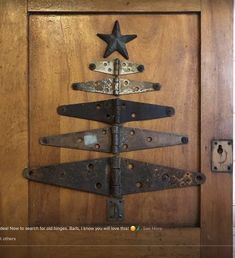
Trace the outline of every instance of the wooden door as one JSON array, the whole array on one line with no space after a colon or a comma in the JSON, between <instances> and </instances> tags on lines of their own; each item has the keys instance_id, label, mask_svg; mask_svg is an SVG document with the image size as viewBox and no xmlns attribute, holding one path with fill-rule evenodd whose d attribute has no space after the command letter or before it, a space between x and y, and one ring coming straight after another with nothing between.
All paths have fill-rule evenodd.
<instances>
[{"instance_id":1,"label":"wooden door","mask_svg":"<svg viewBox=\"0 0 235 258\"><path fill-rule=\"evenodd\" d=\"M89 63L102 59L106 44L97 37L97 33L111 33L115 20L119 20L122 34L137 34L138 38L127 44L130 60L145 65L145 72L125 77L131 79L158 82L162 85L161 91L121 96L121 99L175 107L175 116L163 119L129 122L125 126L189 135L189 143L185 145L123 153L121 157L172 167L201 172L207 176L204 186L171 189L160 191L126 195L124 198L125 220L114 225L141 226L142 230L137 232L125 231L104 231L100 232L78 231L45 231L37 229L32 231L17 232L19 245L29 244L29 248L19 250L23 257L65 257L65 252L72 257L231 257L232 226L231 173L213 174L210 168L211 152L210 147L212 139L218 138L227 139L231 138L232 119L231 100L231 34L231 1L150 1L117 1L113 3L106 1L87 2L83 1L40 1L29 1L28 6L22 1L9 3L3 1L3 15L9 25L8 35L9 41L14 38L14 21L19 21L21 34L13 41L16 60L12 57L11 52L4 54L5 62L13 61L15 65L5 69L1 75L3 79L3 96L7 96L4 107L2 132L6 131L11 121L19 121L9 128L17 128L18 132L12 141L13 132L7 130L7 137L3 140L8 149L2 155L5 165L1 169L4 181L10 184L15 177L16 182L10 190L5 183L1 185L2 195L8 190L7 200L1 197L3 207L8 207L0 218L1 224L20 224L34 226L59 226L110 225L106 218L106 197L94 194L28 181L21 176L23 168L106 157L111 155L102 153L42 146L38 141L41 136L81 131L106 127L102 123L74 118L59 116L56 111L58 105L89 102L114 98L102 94L74 91L71 87L72 83L106 78L106 75L92 72L88 69ZM0 250L7 257L17 253L8 247ZM5 84L9 80L18 94L9 93ZM13 215L12 219L6 218L10 211L18 212L20 216ZM116 51L107 59L122 58ZM11 75L10 71L19 76L20 83ZM15 5L19 7L20 15L13 12ZM13 106L9 104L8 98L14 99ZM11 210L15 203L20 210ZM11 165L13 156L17 162ZM15 200L16 191L21 192Z\"/></svg>"}]
</instances>

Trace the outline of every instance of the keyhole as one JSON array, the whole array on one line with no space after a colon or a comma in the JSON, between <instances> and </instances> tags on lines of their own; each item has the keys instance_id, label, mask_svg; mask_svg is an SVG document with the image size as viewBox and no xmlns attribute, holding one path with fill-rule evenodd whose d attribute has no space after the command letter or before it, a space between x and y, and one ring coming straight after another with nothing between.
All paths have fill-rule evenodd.
<instances>
[{"instance_id":1,"label":"keyhole","mask_svg":"<svg viewBox=\"0 0 235 258\"><path fill-rule=\"evenodd\" d=\"M217 150L218 154L222 155L223 151L223 149L221 145L219 145Z\"/></svg>"}]
</instances>

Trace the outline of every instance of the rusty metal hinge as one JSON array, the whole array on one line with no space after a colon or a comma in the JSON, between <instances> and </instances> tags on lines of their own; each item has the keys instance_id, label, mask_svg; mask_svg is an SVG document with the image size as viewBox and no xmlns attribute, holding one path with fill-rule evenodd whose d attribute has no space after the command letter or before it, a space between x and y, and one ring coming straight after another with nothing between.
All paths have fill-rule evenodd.
<instances>
[{"instance_id":1,"label":"rusty metal hinge","mask_svg":"<svg viewBox=\"0 0 235 258\"><path fill-rule=\"evenodd\" d=\"M28 168L24 170L24 178L42 183L60 186L107 196L112 196L116 198L121 198L123 195L137 193L156 191L173 188L177 188L200 185L205 182L205 175L200 173L157 165L139 161L121 158L117 156L109 158L105 158L68 163L47 166L36 168Z\"/></svg>"},{"instance_id":2,"label":"rusty metal hinge","mask_svg":"<svg viewBox=\"0 0 235 258\"><path fill-rule=\"evenodd\" d=\"M93 102L87 103L74 104L59 106L57 110L58 114L71 117L75 117L84 119L97 121L106 123L111 124L118 124L131 121L136 121L161 118L173 116L176 113L173 107L142 103L140 102L128 101L116 98L118 99L113 99L102 101Z\"/></svg>"},{"instance_id":3,"label":"rusty metal hinge","mask_svg":"<svg viewBox=\"0 0 235 258\"><path fill-rule=\"evenodd\" d=\"M184 144L188 144L188 137L184 135L175 134L171 133L159 132L143 129L138 128L124 127L120 125L113 125L113 126L100 129L96 129L88 131L69 133L66 134L49 136L40 138L40 143L44 145L59 147L79 149L86 150L102 152L111 153L109 152L116 154L122 152L126 152L136 150L146 149Z\"/></svg>"},{"instance_id":4,"label":"rusty metal hinge","mask_svg":"<svg viewBox=\"0 0 235 258\"><path fill-rule=\"evenodd\" d=\"M144 66L140 64L137 64L125 61L121 61L118 59L111 61L98 61L89 65L90 70L104 73L113 75L114 77L112 80L111 78L97 81L92 81L76 83L72 84L73 89L82 91L91 92L101 93L105 94L118 96L127 94L140 93L150 91L158 91L161 87L159 83L155 83L143 81L134 81L126 79L120 79L119 76L124 75L136 73L144 71Z\"/></svg>"}]
</instances>

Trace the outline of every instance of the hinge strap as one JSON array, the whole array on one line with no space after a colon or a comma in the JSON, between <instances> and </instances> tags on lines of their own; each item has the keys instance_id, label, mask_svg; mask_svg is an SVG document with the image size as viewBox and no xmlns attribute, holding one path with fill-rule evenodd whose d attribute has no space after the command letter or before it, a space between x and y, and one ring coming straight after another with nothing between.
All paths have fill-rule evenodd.
<instances>
[{"instance_id":1,"label":"hinge strap","mask_svg":"<svg viewBox=\"0 0 235 258\"><path fill-rule=\"evenodd\" d=\"M120 99L111 99L109 100L101 101L86 103L74 104L59 106L57 112L61 115L91 120L98 121L110 124L117 124L132 121L137 121L170 117L174 115L175 111L173 107L142 103L140 102L128 101Z\"/></svg>"},{"instance_id":2,"label":"hinge strap","mask_svg":"<svg viewBox=\"0 0 235 258\"><path fill-rule=\"evenodd\" d=\"M205 182L206 178L204 174L197 172L193 172L186 170L177 169L139 161L121 158L117 156L112 158L103 158L94 160L90 160L46 166L37 168L28 168L24 170L24 177L37 182L65 187L88 192L119 198L123 195L129 194L164 190L166 189L177 188L202 185Z\"/></svg>"},{"instance_id":3,"label":"hinge strap","mask_svg":"<svg viewBox=\"0 0 235 258\"><path fill-rule=\"evenodd\" d=\"M108 127L99 129L95 129L88 131L70 133L59 135L54 135L40 138L40 143L44 145L51 146L59 147L80 149L85 150L103 152L117 154L123 152L133 151L137 150L171 146L179 145L188 143L188 138L186 135L182 135L170 133L160 132L137 128L126 127L116 124L111 127Z\"/></svg>"}]
</instances>

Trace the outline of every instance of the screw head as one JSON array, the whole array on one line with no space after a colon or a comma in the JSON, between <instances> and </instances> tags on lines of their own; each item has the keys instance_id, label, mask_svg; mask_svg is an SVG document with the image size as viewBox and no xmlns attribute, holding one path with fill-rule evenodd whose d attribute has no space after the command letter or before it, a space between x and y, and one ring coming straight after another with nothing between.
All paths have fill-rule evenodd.
<instances>
[{"instance_id":1,"label":"screw head","mask_svg":"<svg viewBox=\"0 0 235 258\"><path fill-rule=\"evenodd\" d=\"M78 90L80 85L79 83L73 83L72 86L73 90Z\"/></svg>"},{"instance_id":2,"label":"screw head","mask_svg":"<svg viewBox=\"0 0 235 258\"><path fill-rule=\"evenodd\" d=\"M144 65L139 65L137 68L137 69L139 72L143 72L144 70Z\"/></svg>"},{"instance_id":3,"label":"screw head","mask_svg":"<svg viewBox=\"0 0 235 258\"><path fill-rule=\"evenodd\" d=\"M42 137L41 139L40 137L40 143L43 144L47 144L48 143L48 139L46 137Z\"/></svg>"},{"instance_id":4,"label":"screw head","mask_svg":"<svg viewBox=\"0 0 235 258\"><path fill-rule=\"evenodd\" d=\"M182 136L181 141L183 144L187 144L188 142L188 137L183 137Z\"/></svg>"},{"instance_id":5,"label":"screw head","mask_svg":"<svg viewBox=\"0 0 235 258\"><path fill-rule=\"evenodd\" d=\"M167 111L166 111L168 116L171 116L175 114L175 112L174 108L168 108Z\"/></svg>"},{"instance_id":6,"label":"screw head","mask_svg":"<svg viewBox=\"0 0 235 258\"><path fill-rule=\"evenodd\" d=\"M95 70L96 69L96 65L94 63L90 63L92 64L89 64L89 69L91 70Z\"/></svg>"},{"instance_id":7,"label":"screw head","mask_svg":"<svg viewBox=\"0 0 235 258\"><path fill-rule=\"evenodd\" d=\"M157 83L153 84L154 91L155 90L160 90L161 86L159 83Z\"/></svg>"},{"instance_id":8,"label":"screw head","mask_svg":"<svg viewBox=\"0 0 235 258\"><path fill-rule=\"evenodd\" d=\"M59 106L57 109L57 113L60 114L64 114L67 110L68 109L64 106Z\"/></svg>"}]
</instances>

